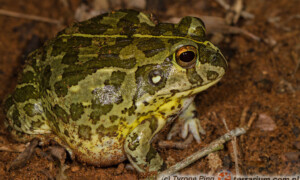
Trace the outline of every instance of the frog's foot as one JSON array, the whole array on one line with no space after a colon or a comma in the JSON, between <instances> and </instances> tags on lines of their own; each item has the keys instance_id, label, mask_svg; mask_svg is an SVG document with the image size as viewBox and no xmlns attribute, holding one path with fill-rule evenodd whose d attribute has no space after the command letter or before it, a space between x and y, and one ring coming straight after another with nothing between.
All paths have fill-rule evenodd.
<instances>
[{"instance_id":1,"label":"frog's foot","mask_svg":"<svg viewBox=\"0 0 300 180\"><path fill-rule=\"evenodd\" d=\"M159 132L165 124L165 119L159 115L151 115L146 117L141 117L140 121L141 123L131 131L131 133L127 136L124 147L126 154L129 160L134 167L136 169L140 172L160 171L165 169L165 164L163 160L155 149L151 146L151 141L155 134Z\"/></svg>"},{"instance_id":2,"label":"frog's foot","mask_svg":"<svg viewBox=\"0 0 300 180\"><path fill-rule=\"evenodd\" d=\"M51 146L49 147L49 151L51 155L52 160L57 161L59 165L59 169L58 171L55 179L67 179L67 175L66 177L65 172L69 167L69 166L65 164L66 156L67 156L66 149L64 147L56 145L57 146Z\"/></svg>"},{"instance_id":3,"label":"frog's foot","mask_svg":"<svg viewBox=\"0 0 300 180\"><path fill-rule=\"evenodd\" d=\"M200 134L205 134L205 130L202 127L200 123L200 121L197 117L197 113L194 102L178 117L178 122L175 123L171 129L167 137L168 140L172 140L170 139L181 131L181 133L180 133L182 138L186 139L189 133L190 132L193 136L195 140L199 143L201 142Z\"/></svg>"}]
</instances>

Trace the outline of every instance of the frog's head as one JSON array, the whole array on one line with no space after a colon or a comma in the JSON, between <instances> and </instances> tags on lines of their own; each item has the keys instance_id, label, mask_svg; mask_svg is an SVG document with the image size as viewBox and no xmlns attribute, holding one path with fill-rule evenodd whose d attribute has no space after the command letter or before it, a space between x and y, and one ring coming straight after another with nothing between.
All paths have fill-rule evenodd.
<instances>
[{"instance_id":1,"label":"frog's head","mask_svg":"<svg viewBox=\"0 0 300 180\"><path fill-rule=\"evenodd\" d=\"M185 17L175 26L175 30L173 30L172 34L164 35L164 43L166 44L168 53L161 54L161 63L156 65L151 64L147 68L143 68L142 72L137 71L137 74L143 73L144 79L148 78L148 82L142 85L149 85L142 87L142 91L144 90L148 91L150 95L162 96L175 93L181 97L193 95L202 91L217 83L223 76L228 66L226 60L218 48L208 41L205 41L205 28L203 23L200 19L193 17Z\"/></svg>"}]
</instances>

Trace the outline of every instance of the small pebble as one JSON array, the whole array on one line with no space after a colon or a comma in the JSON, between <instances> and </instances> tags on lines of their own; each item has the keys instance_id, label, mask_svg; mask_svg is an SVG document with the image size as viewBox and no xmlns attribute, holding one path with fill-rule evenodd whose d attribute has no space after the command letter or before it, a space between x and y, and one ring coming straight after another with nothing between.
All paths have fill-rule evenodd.
<instances>
[{"instance_id":1,"label":"small pebble","mask_svg":"<svg viewBox=\"0 0 300 180\"><path fill-rule=\"evenodd\" d=\"M2 166L0 166L0 175L3 177L5 174L5 169L4 168L5 166L4 165ZM0 164L2 165L2 163Z\"/></svg>"},{"instance_id":2,"label":"small pebble","mask_svg":"<svg viewBox=\"0 0 300 180\"><path fill-rule=\"evenodd\" d=\"M300 141L295 141L294 144L295 147L299 150L300 150Z\"/></svg>"},{"instance_id":3,"label":"small pebble","mask_svg":"<svg viewBox=\"0 0 300 180\"><path fill-rule=\"evenodd\" d=\"M125 169L131 171L135 171L135 169L132 165L128 163L127 165L126 163Z\"/></svg>"},{"instance_id":4,"label":"small pebble","mask_svg":"<svg viewBox=\"0 0 300 180\"><path fill-rule=\"evenodd\" d=\"M80 170L80 167L78 166L73 166L72 168L71 166L71 171L74 172L76 172Z\"/></svg>"},{"instance_id":5,"label":"small pebble","mask_svg":"<svg viewBox=\"0 0 300 180\"><path fill-rule=\"evenodd\" d=\"M213 174L217 172L217 170L221 168L223 163L222 162L222 161L219 156L218 153L210 153L207 157L210 170L210 173Z\"/></svg>"},{"instance_id":6,"label":"small pebble","mask_svg":"<svg viewBox=\"0 0 300 180\"><path fill-rule=\"evenodd\" d=\"M285 152L285 157L290 161L299 161L300 159L300 152L287 152L286 154Z\"/></svg>"},{"instance_id":7,"label":"small pebble","mask_svg":"<svg viewBox=\"0 0 300 180\"><path fill-rule=\"evenodd\" d=\"M124 163L120 163L114 173L115 175L119 175L123 173L121 172L123 172L125 167Z\"/></svg>"}]
</instances>

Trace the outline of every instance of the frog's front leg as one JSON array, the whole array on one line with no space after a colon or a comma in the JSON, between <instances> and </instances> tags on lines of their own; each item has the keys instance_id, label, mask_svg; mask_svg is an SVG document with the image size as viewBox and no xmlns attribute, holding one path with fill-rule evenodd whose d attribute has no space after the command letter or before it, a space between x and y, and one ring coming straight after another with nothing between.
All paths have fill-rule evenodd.
<instances>
[{"instance_id":1,"label":"frog's front leg","mask_svg":"<svg viewBox=\"0 0 300 180\"><path fill-rule=\"evenodd\" d=\"M177 124L174 125L168 135L167 139L170 140L172 137L176 132L174 131L178 131L178 126L181 127L181 137L185 139L190 131L194 138L199 144L201 141L200 136L200 132L201 134L205 134L205 130L203 129L197 116L197 112L194 101L192 103L179 115Z\"/></svg>"},{"instance_id":2,"label":"frog's front leg","mask_svg":"<svg viewBox=\"0 0 300 180\"><path fill-rule=\"evenodd\" d=\"M146 117L142 117L143 120L138 122L142 122L138 126L134 128L130 134L126 137L124 148L127 156L132 165L140 172L160 171L164 169L165 165L163 160L155 149L151 146L151 141L155 134L159 132L166 123L165 119L159 114L151 115Z\"/></svg>"}]
</instances>

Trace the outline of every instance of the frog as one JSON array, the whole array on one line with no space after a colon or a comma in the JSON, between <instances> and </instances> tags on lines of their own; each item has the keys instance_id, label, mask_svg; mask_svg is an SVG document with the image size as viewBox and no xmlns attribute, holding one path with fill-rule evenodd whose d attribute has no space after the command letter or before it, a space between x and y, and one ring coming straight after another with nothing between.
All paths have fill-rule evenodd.
<instances>
[{"instance_id":1,"label":"frog","mask_svg":"<svg viewBox=\"0 0 300 180\"><path fill-rule=\"evenodd\" d=\"M62 146L80 162L100 167L105 167L119 164L127 159L138 172L157 172L166 169L166 164L152 144L157 134L166 126L173 123L174 119L178 118L184 123L182 130L183 134L192 133L196 142L200 141L199 133L201 126L196 114L196 107L193 101L196 95L220 81L227 69L227 61L219 49L206 39L206 30L203 21L197 17L185 16L177 23L165 23L159 22L151 15L136 10L118 10L97 16L83 22L76 22L59 32L56 37L47 41L42 47L29 54L15 89L4 102L4 109L6 116L5 125L14 140L21 142L28 142L33 139L38 138L42 146L53 140Z\"/></svg>"}]
</instances>

